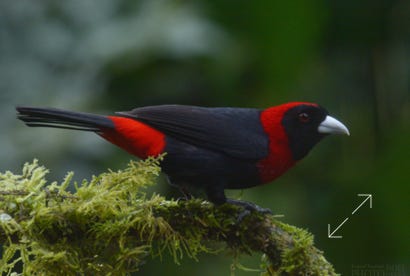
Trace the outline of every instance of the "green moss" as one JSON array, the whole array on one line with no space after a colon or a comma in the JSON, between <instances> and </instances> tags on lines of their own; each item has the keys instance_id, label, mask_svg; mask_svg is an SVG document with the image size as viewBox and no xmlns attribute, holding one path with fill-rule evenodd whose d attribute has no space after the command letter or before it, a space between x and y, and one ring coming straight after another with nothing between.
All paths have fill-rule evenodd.
<instances>
[{"instance_id":1,"label":"green moss","mask_svg":"<svg viewBox=\"0 0 410 276\"><path fill-rule=\"evenodd\" d=\"M0 264L0 273L10 275L17 263L22 263L24 275L38 274L57 275L97 274L116 275L137 271L148 259L170 254L177 264L184 256L198 260L198 254L203 252L215 254L228 248L235 256L260 252L264 254L261 265L264 275L335 275L333 268L313 245L313 236L305 231L278 221L271 216L253 212L238 222L242 211L240 207L226 204L218 207L201 199L194 199L187 201L166 200L157 194L148 197L144 191L147 186L155 184L156 178L160 172L159 164L161 157L157 159L150 158L144 161L130 163L126 169L117 172L109 171L79 184L74 182L75 192L71 193L67 189L71 184L73 173L69 173L61 183L53 182L48 184L45 177L48 171L36 161L25 164L21 175L16 175L10 172L0 174L0 242L3 246L3 252Z\"/></svg>"}]
</instances>

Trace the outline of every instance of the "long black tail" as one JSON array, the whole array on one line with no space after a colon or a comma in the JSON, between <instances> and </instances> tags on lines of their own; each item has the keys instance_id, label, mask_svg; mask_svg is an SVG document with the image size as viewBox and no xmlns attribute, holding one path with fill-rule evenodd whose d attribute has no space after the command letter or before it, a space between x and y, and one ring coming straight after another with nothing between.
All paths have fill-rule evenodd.
<instances>
[{"instance_id":1,"label":"long black tail","mask_svg":"<svg viewBox=\"0 0 410 276\"><path fill-rule=\"evenodd\" d=\"M47 127L71 129L86 131L100 132L104 129L115 128L114 124L111 119L105 116L92 114L88 113L68 111L59 109L51 108L22 107L16 107L17 113L18 111L17 118L21 120L31 127Z\"/></svg>"}]
</instances>

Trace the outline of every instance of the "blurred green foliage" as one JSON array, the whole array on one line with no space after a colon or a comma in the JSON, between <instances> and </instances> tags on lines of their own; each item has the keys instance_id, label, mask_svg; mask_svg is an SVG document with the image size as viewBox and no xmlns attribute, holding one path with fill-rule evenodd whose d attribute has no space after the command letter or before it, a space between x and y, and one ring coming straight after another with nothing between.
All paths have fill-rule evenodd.
<instances>
[{"instance_id":1,"label":"blurred green foliage","mask_svg":"<svg viewBox=\"0 0 410 276\"><path fill-rule=\"evenodd\" d=\"M18 104L52 106L92 112L110 113L143 105L173 103L212 106L239 106L266 107L288 101L303 100L318 102L349 127L352 137L330 137L317 146L309 156L294 169L273 184L244 191L242 196L285 216L285 220L291 224L307 228L315 234L317 247L323 250L338 272L349 276L354 265L408 265L410 242L409 198L410 84L410 3L404 0L284 1L172 0L138 1L120 0L60 1L0 0L0 113L2 169L16 170L24 162L37 156L53 173L50 178L60 179L66 170L75 170L80 178L103 171L108 167L115 169L125 166L130 156L92 135L58 130L25 128L15 120L13 107ZM168 262L147 264L146 272L157 274L164 271L200 275L213 271L217 275L228 275L231 259L206 258L197 263L182 263L180 267L169 267ZM373 209L362 209L339 230L344 239L327 239L327 224L339 224L359 203L358 193L372 193L374 198ZM154 189L169 196L179 195L163 183ZM252 258L243 261L252 267Z\"/></svg>"}]
</instances>

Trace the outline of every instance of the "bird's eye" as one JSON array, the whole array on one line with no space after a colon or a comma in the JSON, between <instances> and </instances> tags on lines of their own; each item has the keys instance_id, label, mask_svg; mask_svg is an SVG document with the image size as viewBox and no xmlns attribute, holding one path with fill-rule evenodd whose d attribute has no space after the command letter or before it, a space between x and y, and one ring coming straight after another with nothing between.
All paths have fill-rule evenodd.
<instances>
[{"instance_id":1,"label":"bird's eye","mask_svg":"<svg viewBox=\"0 0 410 276\"><path fill-rule=\"evenodd\" d=\"M303 112L304 113L300 113L298 116L300 122L302 123L306 123L310 121L310 117L307 113Z\"/></svg>"}]
</instances>

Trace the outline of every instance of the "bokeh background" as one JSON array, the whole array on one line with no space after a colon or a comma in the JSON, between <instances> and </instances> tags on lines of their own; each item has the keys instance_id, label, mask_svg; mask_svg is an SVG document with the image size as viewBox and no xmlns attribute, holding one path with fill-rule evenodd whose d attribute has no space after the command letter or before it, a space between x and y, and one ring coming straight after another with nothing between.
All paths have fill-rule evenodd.
<instances>
[{"instance_id":1,"label":"bokeh background","mask_svg":"<svg viewBox=\"0 0 410 276\"><path fill-rule=\"evenodd\" d=\"M321 104L350 128L351 137L332 136L322 141L303 162L273 184L230 194L256 203L284 216L282 220L314 232L316 245L343 275L354 275L356 266L377 266L385 272L409 273L410 247L410 30L410 2L405 0L263 1L197 0L193 1L141 0L73 0L69 1L29 0L10 1L0 0L0 169L18 172L24 162L37 158L50 169L49 180L61 180L67 171L75 170L77 181L110 169L122 169L132 157L92 134L60 130L28 128L15 119L14 105L49 106L107 114L140 106L171 103L213 106L267 107L289 101L313 101ZM200 256L199 261L183 259L179 267L166 258L148 262L142 271L146 275L176 274L197 275L229 275L233 258L227 253L216 256ZM363 199L358 197L359 193L373 194L373 208L364 205L354 216L350 215ZM337 227L348 215L350 220L337 232L343 239L328 239L327 224ZM257 269L261 255L239 258L240 264ZM171 198L179 194L161 182L153 190ZM236 270L237 275L255 275L258 273Z\"/></svg>"}]
</instances>

